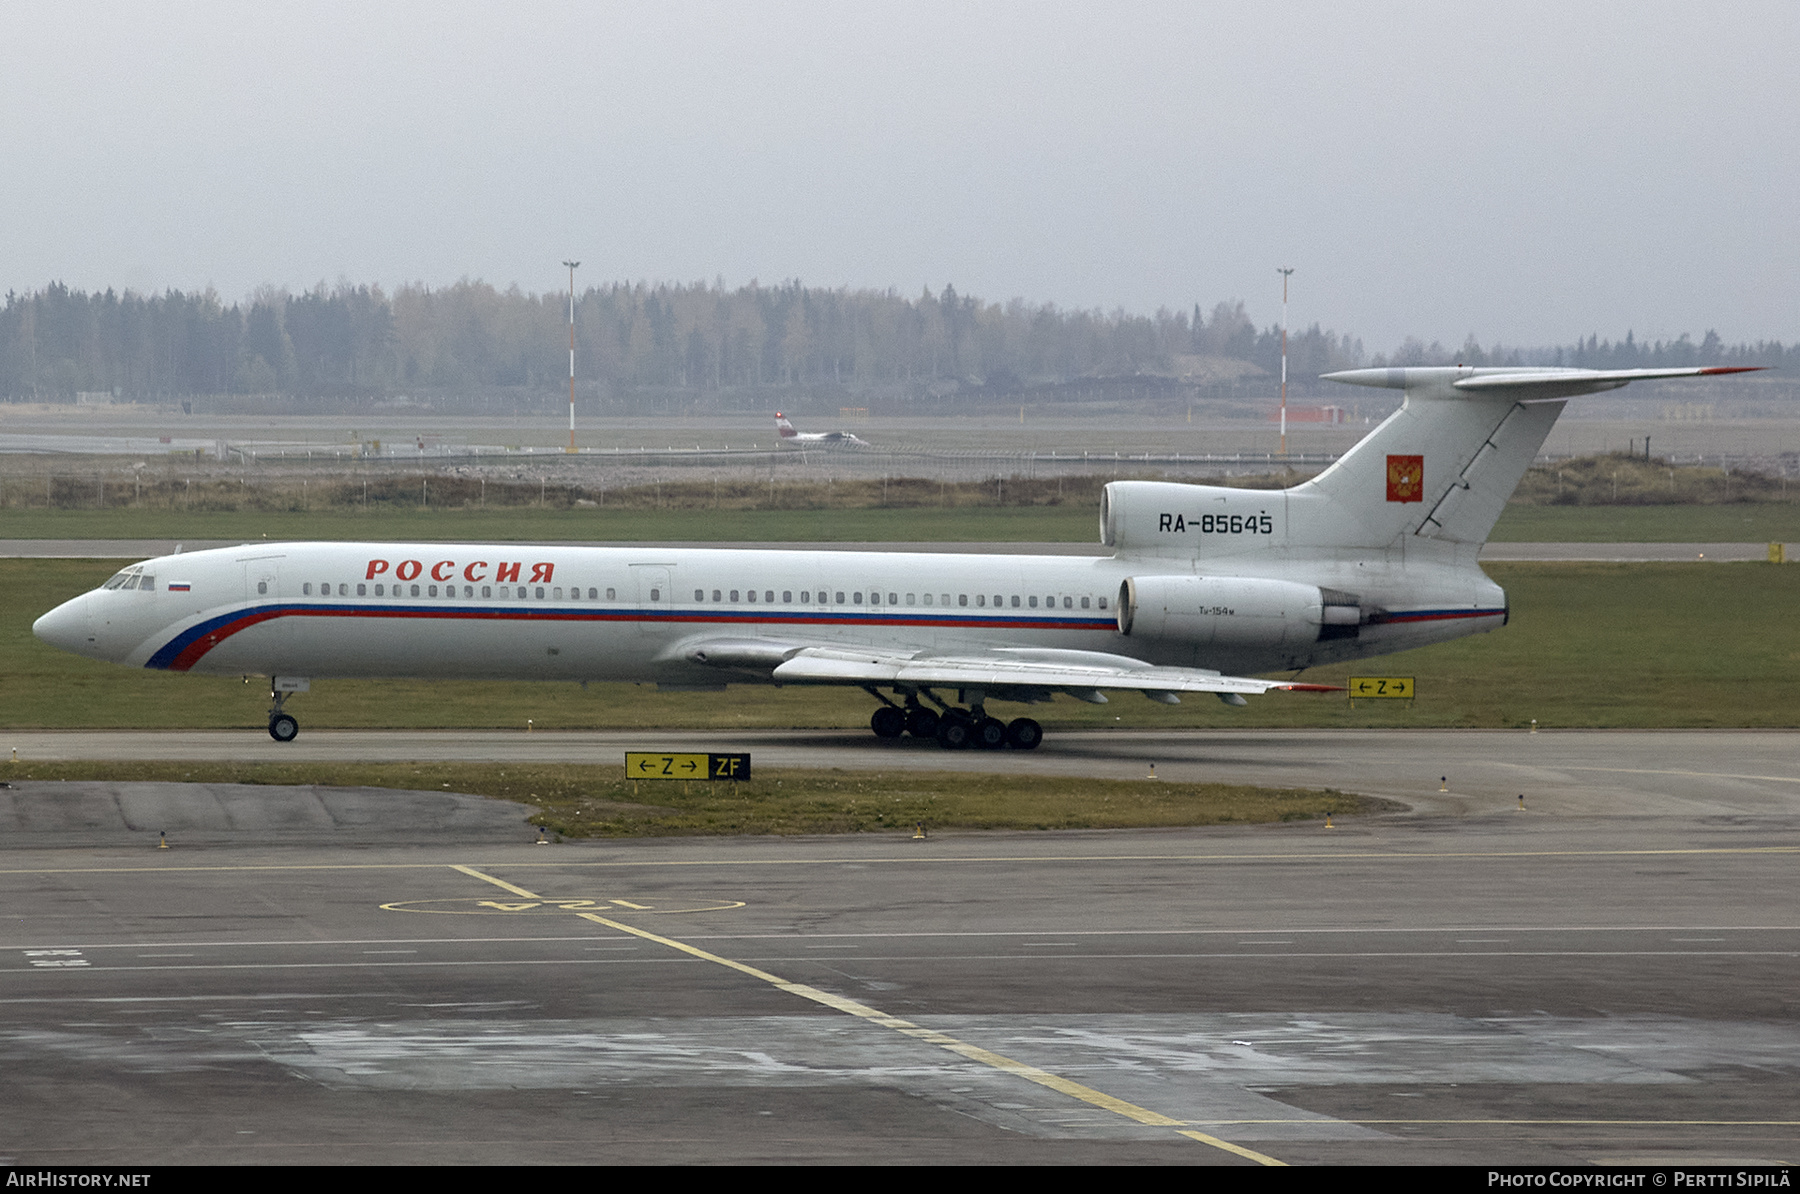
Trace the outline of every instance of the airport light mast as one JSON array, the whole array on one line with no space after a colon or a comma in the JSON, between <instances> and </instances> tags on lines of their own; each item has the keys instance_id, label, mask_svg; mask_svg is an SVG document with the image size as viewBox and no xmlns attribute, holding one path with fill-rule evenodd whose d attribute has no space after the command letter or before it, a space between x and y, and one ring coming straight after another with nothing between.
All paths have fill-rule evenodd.
<instances>
[{"instance_id":1,"label":"airport light mast","mask_svg":"<svg viewBox=\"0 0 1800 1194\"><path fill-rule=\"evenodd\" d=\"M1287 349L1288 327L1288 279L1295 269L1284 267L1278 267L1278 271L1283 277L1281 365L1280 428L1280 450L1285 459L1287 453Z\"/></svg>"},{"instance_id":2,"label":"airport light mast","mask_svg":"<svg viewBox=\"0 0 1800 1194\"><path fill-rule=\"evenodd\" d=\"M569 269L569 442L566 452L574 455L577 451L575 440L575 317L574 270L580 265L578 261L565 260L563 264Z\"/></svg>"}]
</instances>

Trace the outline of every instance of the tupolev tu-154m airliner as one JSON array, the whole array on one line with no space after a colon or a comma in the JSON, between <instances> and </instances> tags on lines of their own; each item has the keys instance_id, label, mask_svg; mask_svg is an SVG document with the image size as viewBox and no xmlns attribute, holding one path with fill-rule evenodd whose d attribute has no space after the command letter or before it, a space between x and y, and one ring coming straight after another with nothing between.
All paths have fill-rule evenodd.
<instances>
[{"instance_id":1,"label":"tupolev tu-154m airliner","mask_svg":"<svg viewBox=\"0 0 1800 1194\"><path fill-rule=\"evenodd\" d=\"M1058 693L1098 704L1120 690L1175 704L1182 693L1210 693L1238 706L1252 693L1325 687L1252 677L1375 656L1503 627L1508 597L1477 566L1478 551L1568 399L1646 379L1733 373L1738 367L1608 371L1454 366L1354 370L1326 375L1332 381L1404 391L1404 405L1319 476L1282 491L1145 481L1113 481L1103 494L1099 524L1111 557L539 546L526 544L267 543L170 555L137 564L37 619L35 635L69 651L134 667L271 678L270 736L285 743L299 731L284 702L322 677L637 681L674 689L717 690L731 683L840 686L865 690L878 702L870 726L879 737L933 736L945 747L1035 749L1043 734L1035 719L990 716L989 702L1044 703Z\"/></svg>"}]
</instances>

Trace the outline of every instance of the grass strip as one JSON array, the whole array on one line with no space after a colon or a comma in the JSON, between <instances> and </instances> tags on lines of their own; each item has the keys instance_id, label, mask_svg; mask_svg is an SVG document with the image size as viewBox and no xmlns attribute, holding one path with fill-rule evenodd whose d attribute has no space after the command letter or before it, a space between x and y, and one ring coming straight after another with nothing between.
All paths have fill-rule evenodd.
<instances>
[{"instance_id":1,"label":"grass strip","mask_svg":"<svg viewBox=\"0 0 1800 1194\"><path fill-rule=\"evenodd\" d=\"M83 761L0 765L7 780L65 780L347 786L454 792L520 802L538 808L530 822L566 838L831 834L960 830L1044 830L1172 827L1305 821L1397 810L1399 803L1330 790L1270 789L1239 785L934 772L765 769L748 783L626 780L621 765L535 764L280 764Z\"/></svg>"},{"instance_id":2,"label":"grass strip","mask_svg":"<svg viewBox=\"0 0 1800 1194\"><path fill-rule=\"evenodd\" d=\"M137 539L262 541L509 542L661 542L732 543L936 542L951 543L1063 542L1099 545L1095 505L806 509L394 509L375 511L217 511L188 513L140 508L88 510L5 509L4 539ZM1800 542L1800 503L1612 506L1514 505L1507 506L1490 539L1497 542Z\"/></svg>"}]
</instances>

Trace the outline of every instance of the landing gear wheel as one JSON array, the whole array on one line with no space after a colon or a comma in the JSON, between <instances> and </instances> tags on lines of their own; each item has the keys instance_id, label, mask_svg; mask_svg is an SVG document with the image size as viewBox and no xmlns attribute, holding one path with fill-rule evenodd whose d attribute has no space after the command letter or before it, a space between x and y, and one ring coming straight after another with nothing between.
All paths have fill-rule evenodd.
<instances>
[{"instance_id":1,"label":"landing gear wheel","mask_svg":"<svg viewBox=\"0 0 1800 1194\"><path fill-rule=\"evenodd\" d=\"M906 711L906 731L916 738L930 738L936 735L941 719L935 711L922 707L914 707Z\"/></svg>"},{"instance_id":2,"label":"landing gear wheel","mask_svg":"<svg viewBox=\"0 0 1800 1194\"><path fill-rule=\"evenodd\" d=\"M284 743L293 741L298 733L298 721L292 716L281 712L271 717L268 724L268 732L273 740Z\"/></svg>"},{"instance_id":3,"label":"landing gear wheel","mask_svg":"<svg viewBox=\"0 0 1800 1194\"><path fill-rule=\"evenodd\" d=\"M983 717L975 723L972 733L972 742L981 749L996 750L1003 748L1007 740L1007 730L1005 724L992 717Z\"/></svg>"},{"instance_id":4,"label":"landing gear wheel","mask_svg":"<svg viewBox=\"0 0 1800 1194\"><path fill-rule=\"evenodd\" d=\"M882 705L875 710L871 718L871 729L877 737L888 739L899 738L907 729L907 718L902 710L890 705Z\"/></svg>"},{"instance_id":5,"label":"landing gear wheel","mask_svg":"<svg viewBox=\"0 0 1800 1194\"><path fill-rule=\"evenodd\" d=\"M1018 718L1006 726L1006 740L1013 748L1021 750L1034 750L1041 743L1043 735L1042 728L1035 720L1028 718Z\"/></svg>"},{"instance_id":6,"label":"landing gear wheel","mask_svg":"<svg viewBox=\"0 0 1800 1194\"><path fill-rule=\"evenodd\" d=\"M936 739L943 748L953 750L964 749L970 745L972 734L972 726L966 719L956 716L946 716L941 719L936 731Z\"/></svg>"}]
</instances>

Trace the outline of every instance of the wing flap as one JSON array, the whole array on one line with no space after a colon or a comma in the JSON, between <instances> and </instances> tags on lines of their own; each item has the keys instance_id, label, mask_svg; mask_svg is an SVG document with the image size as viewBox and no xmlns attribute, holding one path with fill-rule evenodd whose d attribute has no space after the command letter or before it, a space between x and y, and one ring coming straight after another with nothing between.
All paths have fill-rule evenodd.
<instances>
[{"instance_id":1,"label":"wing flap","mask_svg":"<svg viewBox=\"0 0 1800 1194\"><path fill-rule=\"evenodd\" d=\"M1007 657L1003 652L970 656L921 655L907 656L839 648L806 648L773 669L773 679L783 683L893 684L910 686L973 689L1029 688L1092 691L1109 689L1148 692L1259 693L1294 686L1282 681L1232 677L1199 669L1156 667L1123 657L1092 652L1092 662L1081 659L1085 652L1055 652L1053 659Z\"/></svg>"}]
</instances>

